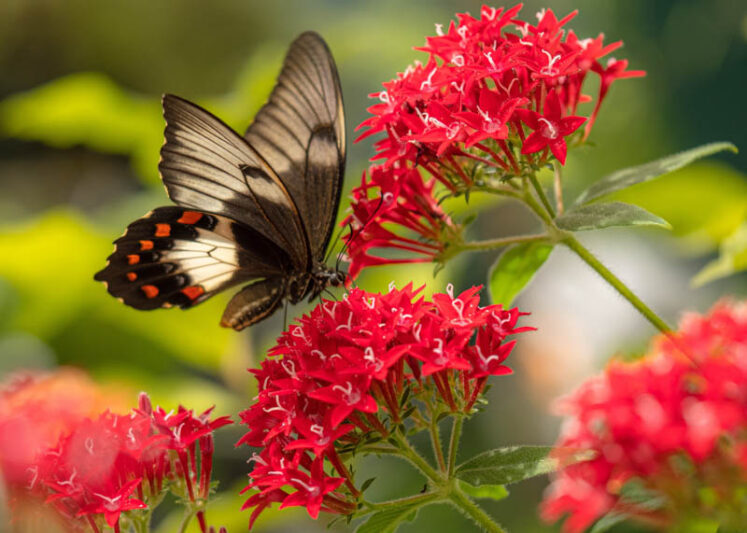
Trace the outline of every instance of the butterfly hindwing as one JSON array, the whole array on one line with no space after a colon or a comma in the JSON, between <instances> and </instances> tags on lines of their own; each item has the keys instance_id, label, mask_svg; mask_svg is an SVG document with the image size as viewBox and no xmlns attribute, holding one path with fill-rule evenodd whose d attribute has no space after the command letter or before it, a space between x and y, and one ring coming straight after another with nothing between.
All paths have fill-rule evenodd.
<instances>
[{"instance_id":1,"label":"butterfly hindwing","mask_svg":"<svg viewBox=\"0 0 747 533\"><path fill-rule=\"evenodd\" d=\"M256 323L271 315L279 308L285 294L286 284L284 278L269 278L251 284L244 288L233 297L225 309L221 322L222 326L240 330Z\"/></svg>"},{"instance_id":2,"label":"butterfly hindwing","mask_svg":"<svg viewBox=\"0 0 747 533\"><path fill-rule=\"evenodd\" d=\"M305 32L291 44L276 85L268 101L257 114L245 134L247 140L278 174L290 193L299 211L307 233L313 258L322 259L331 235L339 204L345 160L345 129L341 87L336 67L330 52L322 38L317 33Z\"/></svg>"},{"instance_id":3,"label":"butterfly hindwing","mask_svg":"<svg viewBox=\"0 0 747 533\"><path fill-rule=\"evenodd\" d=\"M281 275L292 267L289 256L256 230L222 216L172 206L158 208L129 225L124 235L115 241L116 246L105 269L96 274L95 279L106 282L108 290L113 296L120 298L127 304L138 309L150 309L175 306L186 308L201 302L227 287L254 279Z\"/></svg>"},{"instance_id":4,"label":"butterfly hindwing","mask_svg":"<svg viewBox=\"0 0 747 533\"><path fill-rule=\"evenodd\" d=\"M163 99L164 116L167 123L159 168L163 182L171 199L181 206L223 215L253 228L289 252L296 268L307 269L309 262L309 246L302 220L292 197L271 166L242 138L215 116L196 105L173 95L166 95Z\"/></svg>"}]
</instances>

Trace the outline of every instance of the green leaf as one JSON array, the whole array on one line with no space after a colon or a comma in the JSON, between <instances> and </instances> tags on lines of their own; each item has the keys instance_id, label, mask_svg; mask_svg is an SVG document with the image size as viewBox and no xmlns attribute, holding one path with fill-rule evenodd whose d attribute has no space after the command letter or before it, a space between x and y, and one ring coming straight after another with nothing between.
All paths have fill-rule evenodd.
<instances>
[{"instance_id":1,"label":"green leaf","mask_svg":"<svg viewBox=\"0 0 747 533\"><path fill-rule=\"evenodd\" d=\"M458 467L455 474L457 478L479 488L484 485L503 485L517 482L532 477L552 472L558 469L561 460L547 456L554 448L547 446L516 446L496 449L482 453L468 460ZM569 452L562 455L563 466L576 462L590 459L593 456L586 452Z\"/></svg>"},{"instance_id":2,"label":"green leaf","mask_svg":"<svg viewBox=\"0 0 747 533\"><path fill-rule=\"evenodd\" d=\"M634 478L624 484L620 491L621 502L634 505L638 509L649 512L662 508L666 505L666 498L660 492L647 488L642 480Z\"/></svg>"},{"instance_id":3,"label":"green leaf","mask_svg":"<svg viewBox=\"0 0 747 533\"><path fill-rule=\"evenodd\" d=\"M734 232L747 217L747 176L724 164L717 162L701 162L656 180L615 193L611 199L636 204L664 218L672 224L674 235L687 238L680 243L700 253L710 251L717 247L720 242Z\"/></svg>"},{"instance_id":4,"label":"green leaf","mask_svg":"<svg viewBox=\"0 0 747 533\"><path fill-rule=\"evenodd\" d=\"M616 525L626 520L629 516L628 514L612 511L601 518L596 522L589 533L604 533Z\"/></svg>"},{"instance_id":5,"label":"green leaf","mask_svg":"<svg viewBox=\"0 0 747 533\"><path fill-rule=\"evenodd\" d=\"M360 492L365 492L371 485L375 480L376 479L375 477L371 477L363 482L360 489Z\"/></svg>"},{"instance_id":6,"label":"green leaf","mask_svg":"<svg viewBox=\"0 0 747 533\"><path fill-rule=\"evenodd\" d=\"M502 253L491 268L488 284L492 302L496 304L501 304L505 307L509 307L517 296L531 280L537 271L547 259L554 245L544 243L530 242L510 246Z\"/></svg>"},{"instance_id":7,"label":"green leaf","mask_svg":"<svg viewBox=\"0 0 747 533\"><path fill-rule=\"evenodd\" d=\"M721 242L719 254L718 258L708 263L691 281L692 286L699 287L714 280L722 278L747 269L747 222L745 222L728 237Z\"/></svg>"},{"instance_id":8,"label":"green leaf","mask_svg":"<svg viewBox=\"0 0 747 533\"><path fill-rule=\"evenodd\" d=\"M159 155L158 151L163 139L163 123L158 98L139 96L126 91L104 75L97 73L76 73L58 79L26 92L11 96L0 102L0 134L25 140L40 141L55 147L85 146L99 152L131 156L138 173L154 182L158 180L157 166Z\"/></svg>"},{"instance_id":9,"label":"green leaf","mask_svg":"<svg viewBox=\"0 0 747 533\"><path fill-rule=\"evenodd\" d=\"M681 168L698 159L726 150L738 152L737 147L731 143L725 142L714 142L664 157L660 159L638 166L622 169L600 179L583 192L576 200L575 205L584 204L601 197L637 184L652 180L662 175Z\"/></svg>"},{"instance_id":10,"label":"green leaf","mask_svg":"<svg viewBox=\"0 0 747 533\"><path fill-rule=\"evenodd\" d=\"M501 500L505 498L509 495L509 492L504 485L487 485L474 486L466 482L459 480L459 486L464 492L473 497L479 499L486 499Z\"/></svg>"},{"instance_id":11,"label":"green leaf","mask_svg":"<svg viewBox=\"0 0 747 533\"><path fill-rule=\"evenodd\" d=\"M406 521L411 521L415 518L417 511L423 504L419 503L404 503L404 504L373 513L370 517L355 530L356 533L393 533L397 529L399 525Z\"/></svg>"},{"instance_id":12,"label":"green leaf","mask_svg":"<svg viewBox=\"0 0 747 533\"><path fill-rule=\"evenodd\" d=\"M574 208L555 219L557 226L562 229L570 231L579 231L592 230L618 226L635 226L648 225L659 226L672 229L668 222L638 206L621 202L607 202L591 204Z\"/></svg>"}]
</instances>

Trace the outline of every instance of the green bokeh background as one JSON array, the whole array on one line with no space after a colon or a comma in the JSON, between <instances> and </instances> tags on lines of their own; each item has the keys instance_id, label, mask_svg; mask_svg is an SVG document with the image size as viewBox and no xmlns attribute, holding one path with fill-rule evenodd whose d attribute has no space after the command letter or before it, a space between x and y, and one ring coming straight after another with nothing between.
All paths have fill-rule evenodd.
<instances>
[{"instance_id":1,"label":"green bokeh background","mask_svg":"<svg viewBox=\"0 0 747 533\"><path fill-rule=\"evenodd\" d=\"M250 404L254 386L245 368L256 365L283 327L282 314L239 334L218 327L225 294L191 311L137 312L118 303L92 280L127 223L168 200L158 180L157 165L163 127L158 98L167 91L201 103L241 132L270 92L287 44L301 31L313 28L326 38L338 63L346 105L349 151L345 191L358 182L372 152L371 142L352 145L354 127L366 117L367 96L421 55L411 50L459 11L479 12L480 3L472 1L170 1L3 0L0 9L0 376L21 368L83 367L100 381L133 391L148 390L156 402L172 407L180 403L199 410L216 403L217 414L235 414ZM747 8L732 0L626 1L551 1L550 6L560 15L581 9L571 26L581 38L603 31L609 42L624 39L625 47L614 56L628 58L632 69L646 69L648 77L615 83L592 134L593 145L572 153L566 166L570 195L610 171L714 140L728 140L745 149L745 111ZM747 206L744 153L713 158L649 185L626 192L623 199L637 202L673 223L673 235L657 230L601 233L590 240L619 269L664 279L680 289L652 296L665 318L675 321L683 308L705 309L723 293L745 296L745 277L740 273L695 290L687 280L717 255L720 243L744 223ZM568 388L536 377L572 368L576 380L597 370L611 354L641 351L653 331L632 310L616 302L630 327L620 330L617 319L594 326L611 334L593 342L594 359L574 363L574 343L556 332L554 317L569 293L566 311L582 322L590 317L574 305L605 306L610 296L598 281L588 284L583 265L552 257L520 306L535 314L540 330L533 345L514 353L516 375L495 380L489 409L467 425L463 457L499 445L553 442L559 421L547 415L549 397ZM250 450L232 448L241 433L239 427L222 430L217 435L216 476L221 490L209 513L211 523L227 526L231 532L244 530L249 516L238 511ZM428 290L441 290L450 281L459 289L482 282L495 254L460 256L432 281L432 266L389 267L365 273L358 282L369 290L385 290L389 281L430 283ZM512 532L556 531L538 520L537 509L546 478L514 486L511 498L487 507ZM474 201L469 207L450 205L455 212L481 211L470 237L487 238L532 230L533 221L516 206ZM368 471L378 476L371 493L383 498L417 492L423 482L400 464L371 459L359 465L364 480ZM401 531L473 531L472 526L449 507L431 507ZM256 531L324 531L324 520L314 524L301 511L267 512ZM173 531L179 512L164 508L157 516L161 533ZM528 1L522 16L528 20L544 5ZM558 357L542 357L550 343ZM619 525L618 532L639 530Z\"/></svg>"}]
</instances>

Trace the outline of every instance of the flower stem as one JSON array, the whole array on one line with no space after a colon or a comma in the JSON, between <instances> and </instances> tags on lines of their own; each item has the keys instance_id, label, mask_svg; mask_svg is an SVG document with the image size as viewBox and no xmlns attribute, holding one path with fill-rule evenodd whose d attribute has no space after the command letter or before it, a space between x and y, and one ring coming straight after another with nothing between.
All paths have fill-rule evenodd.
<instances>
[{"instance_id":1,"label":"flower stem","mask_svg":"<svg viewBox=\"0 0 747 533\"><path fill-rule=\"evenodd\" d=\"M564 206L562 190L562 167L558 161L554 161L554 195L555 195L557 211L558 215L562 215L564 211Z\"/></svg>"},{"instance_id":2,"label":"flower stem","mask_svg":"<svg viewBox=\"0 0 747 533\"><path fill-rule=\"evenodd\" d=\"M400 445L400 451L398 455L408 460L429 479L436 484L439 485L443 482L441 475L432 467L428 463L412 446L406 437L398 432L392 434Z\"/></svg>"},{"instance_id":3,"label":"flower stem","mask_svg":"<svg viewBox=\"0 0 747 533\"><path fill-rule=\"evenodd\" d=\"M196 512L196 509L189 507L185 509L185 513L177 533L186 533L189 525Z\"/></svg>"},{"instance_id":4,"label":"flower stem","mask_svg":"<svg viewBox=\"0 0 747 533\"><path fill-rule=\"evenodd\" d=\"M533 242L546 241L550 239L549 234L540 234L536 235L528 235L508 237L502 238L468 242L462 243L455 246L460 252L463 251L490 250L513 244L529 242Z\"/></svg>"},{"instance_id":5,"label":"flower stem","mask_svg":"<svg viewBox=\"0 0 747 533\"><path fill-rule=\"evenodd\" d=\"M549 234L555 241L566 245L592 268L650 322L660 331L666 334L670 334L672 330L668 325L641 300L618 278L575 238L572 233L558 229L554 222L547 212L530 194L526 194L523 198L525 202L546 224Z\"/></svg>"},{"instance_id":6,"label":"flower stem","mask_svg":"<svg viewBox=\"0 0 747 533\"><path fill-rule=\"evenodd\" d=\"M529 177L529 178L537 194L548 213L550 214L551 218L555 218L555 212L544 191L535 174L533 172Z\"/></svg>"},{"instance_id":7,"label":"flower stem","mask_svg":"<svg viewBox=\"0 0 747 533\"><path fill-rule=\"evenodd\" d=\"M485 531L492 533L506 533L506 531L498 524L484 511L469 498L455 485L449 495L450 502L454 505L468 516L480 527Z\"/></svg>"},{"instance_id":8,"label":"flower stem","mask_svg":"<svg viewBox=\"0 0 747 533\"><path fill-rule=\"evenodd\" d=\"M448 469L447 474L449 478L453 477L456 465L456 457L461 436L463 421L463 416L455 416L452 428L450 439L448 457Z\"/></svg>"},{"instance_id":9,"label":"flower stem","mask_svg":"<svg viewBox=\"0 0 747 533\"><path fill-rule=\"evenodd\" d=\"M573 251L592 268L627 300L647 319L659 330L663 333L668 334L672 331L669 325L655 313L642 301L618 278L572 235L570 233L561 241Z\"/></svg>"},{"instance_id":10,"label":"flower stem","mask_svg":"<svg viewBox=\"0 0 747 533\"><path fill-rule=\"evenodd\" d=\"M440 469L444 473L446 470L446 464L443 452L443 450L440 438L438 424L434 415L429 426L429 428L433 450Z\"/></svg>"},{"instance_id":11,"label":"flower stem","mask_svg":"<svg viewBox=\"0 0 747 533\"><path fill-rule=\"evenodd\" d=\"M404 505L421 506L440 500L443 497L437 492L430 492L428 493L420 494L382 502L364 502L364 505L369 509L355 514L358 516L362 516L372 512L385 510L392 507L400 507Z\"/></svg>"}]
</instances>

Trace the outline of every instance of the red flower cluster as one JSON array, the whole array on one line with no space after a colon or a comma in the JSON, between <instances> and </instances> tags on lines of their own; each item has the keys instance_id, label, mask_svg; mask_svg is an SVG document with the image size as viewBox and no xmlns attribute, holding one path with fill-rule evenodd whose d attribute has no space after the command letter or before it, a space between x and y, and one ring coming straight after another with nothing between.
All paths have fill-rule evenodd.
<instances>
[{"instance_id":1,"label":"red flower cluster","mask_svg":"<svg viewBox=\"0 0 747 533\"><path fill-rule=\"evenodd\" d=\"M470 412L483 389L488 376L511 373L504 363L516 341L504 342L506 337L532 328L516 328L519 310L505 310L499 305L480 307L477 287L454 297L450 286L446 294L434 294L432 302L418 297L410 284L400 291L392 286L387 294L370 293L355 288L339 302L325 301L285 331L258 370L253 370L260 388L256 403L239 415L250 431L238 442L263 449L252 457L255 464L247 490L258 489L246 502L243 508L255 508L250 519L250 528L263 509L277 501L282 507L305 506L314 519L320 511L347 515L355 510L360 492L341 457L350 450L365 454L365 445L385 436L427 398L429 403L442 402L450 412ZM325 460L329 461L337 475L325 473Z\"/></svg>"},{"instance_id":2,"label":"red flower cluster","mask_svg":"<svg viewBox=\"0 0 747 533\"><path fill-rule=\"evenodd\" d=\"M743 520L744 502L737 501L739 488L747 482L747 304L719 303L706 316L690 315L684 319L674 339L662 337L657 340L650 354L632 363L612 362L602 375L592 378L558 404L560 412L569 416L557 446L595 450L595 460L572 465L561 472L551 486L542 507L543 518L553 521L568 512L564 531L581 532L606 512L616 511L667 529L691 514L718 519L726 527L730 520ZM626 482L642 482L645 488L666 498L667 505L658 510L625 497Z\"/></svg>"},{"instance_id":3,"label":"red flower cluster","mask_svg":"<svg viewBox=\"0 0 747 533\"><path fill-rule=\"evenodd\" d=\"M593 39L578 39L574 32L561 29L577 12L558 20L551 9L541 11L536 26L516 19L522 5L507 9L484 6L478 19L461 13L445 32L437 25L438 36L430 37L421 49L430 55L425 65L417 63L384 85L383 91L371 95L381 101L368 109L373 115L358 127L368 129L357 140L379 133L386 134L376 144L375 160L384 160L379 167L373 167L353 193L353 216L344 222L364 230L349 237L353 273L367 265L401 261L366 255L369 248L389 247L402 248L402 238L380 227L382 223L398 224L430 242L412 244L428 261L438 254L440 232L453 226L434 200L432 182L424 186L418 167L453 192L468 190L487 170L499 177L523 176L547 163L552 156L565 164L568 137L586 121L585 139L613 80L643 75L643 71L626 71L627 61L610 59L605 68L598 60L623 45L620 41L604 46L602 34ZM581 91L589 71L602 78L596 104L588 118L577 115L579 104L592 100ZM396 184L396 191L386 189L386 184ZM380 193L369 194L377 187Z\"/></svg>"},{"instance_id":4,"label":"red flower cluster","mask_svg":"<svg viewBox=\"0 0 747 533\"><path fill-rule=\"evenodd\" d=\"M119 532L121 514L134 509L142 509L161 501L165 484L179 497L192 502L204 502L209 494L213 447L212 430L232 422L227 416L210 421L210 410L198 416L180 406L177 413L167 413L161 408L152 409L148 396L143 393L140 399L140 407L125 416L106 411L95 418L80 418L70 420L58 439L25 459L23 465L17 462L15 476L10 479L13 498L43 500L58 513L72 530L82 530L86 522L95 533L108 526ZM203 533L208 530L201 510L198 516ZM20 484L17 469L24 465L24 486Z\"/></svg>"},{"instance_id":5,"label":"red flower cluster","mask_svg":"<svg viewBox=\"0 0 747 533\"><path fill-rule=\"evenodd\" d=\"M349 237L350 266L348 273L351 278L355 278L365 266L414 262L429 262L444 251L444 242L451 242L461 234L461 227L453 222L444 212L434 196L435 178L425 181L416 168L400 167L387 169L382 166L373 166L368 177L364 174L362 185L354 191L354 200L351 206L352 213L342 224L351 226L355 229ZM382 257L369 254L368 249L384 247L404 251L410 254L419 254L421 257ZM415 232L419 239L399 235L386 228L384 224L404 226ZM378 189L379 201L368 200L369 190Z\"/></svg>"}]
</instances>

